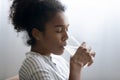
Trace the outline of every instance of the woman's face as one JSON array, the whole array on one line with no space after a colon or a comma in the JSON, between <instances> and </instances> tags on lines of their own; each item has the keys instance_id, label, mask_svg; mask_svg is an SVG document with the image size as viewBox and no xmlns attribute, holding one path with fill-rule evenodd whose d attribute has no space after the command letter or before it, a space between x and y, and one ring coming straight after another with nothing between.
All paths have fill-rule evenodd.
<instances>
[{"instance_id":1,"label":"woman's face","mask_svg":"<svg viewBox=\"0 0 120 80\"><path fill-rule=\"evenodd\" d=\"M63 12L60 12L56 13L56 14L51 21L47 22L46 25L45 31L43 35L42 39L39 45L41 45L39 46L43 48L41 49L45 49L43 50L47 52L46 53L50 54L51 53L59 55L63 53L64 49L64 48L66 45L66 40L68 39L67 30L68 32L68 27L69 25L65 16Z\"/></svg>"}]
</instances>

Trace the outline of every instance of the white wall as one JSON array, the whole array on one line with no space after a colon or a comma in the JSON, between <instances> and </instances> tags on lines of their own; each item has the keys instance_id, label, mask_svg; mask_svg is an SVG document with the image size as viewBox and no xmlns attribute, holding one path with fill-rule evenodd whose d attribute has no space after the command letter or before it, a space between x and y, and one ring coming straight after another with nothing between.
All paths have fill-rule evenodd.
<instances>
[{"instance_id":1,"label":"white wall","mask_svg":"<svg viewBox=\"0 0 120 80\"><path fill-rule=\"evenodd\" d=\"M70 27L69 32L73 34L80 42L85 41L89 44L88 45L92 46L95 51L96 51L96 55L94 64L90 67L83 70L83 75L82 73L83 80L120 80L120 41L120 14L120 1L118 0L79 0L81 1L75 0L62 0L66 5L67 6L67 10L66 13L68 17L70 23ZM25 57L25 52L28 51L29 51L29 47L26 47L22 38L22 35L15 32L12 25L9 24L8 17L8 12L9 6L10 4L8 0L1 0L0 5L0 52L0 80L4 80L6 78L14 75L17 74L18 71L22 61Z\"/></svg>"},{"instance_id":2,"label":"white wall","mask_svg":"<svg viewBox=\"0 0 120 80\"><path fill-rule=\"evenodd\" d=\"M88 45L92 46L95 51L96 51L96 55L94 63L92 66L83 70L83 80L120 80L120 42L120 4L120 0L61 0L63 1L67 4L68 8L67 12L65 13L68 15L70 24L70 33L72 33L80 42L85 41L89 44Z\"/></svg>"},{"instance_id":3,"label":"white wall","mask_svg":"<svg viewBox=\"0 0 120 80\"><path fill-rule=\"evenodd\" d=\"M12 25L10 25L10 23L8 19L9 11L9 4L10 6L9 0L1 0L0 5L0 80L3 80L11 76L12 76L16 75L18 71L23 59L25 58L25 54L23 54L27 51L29 51L29 48L24 46L24 41L22 39L22 34L17 34L14 30Z\"/></svg>"}]
</instances>

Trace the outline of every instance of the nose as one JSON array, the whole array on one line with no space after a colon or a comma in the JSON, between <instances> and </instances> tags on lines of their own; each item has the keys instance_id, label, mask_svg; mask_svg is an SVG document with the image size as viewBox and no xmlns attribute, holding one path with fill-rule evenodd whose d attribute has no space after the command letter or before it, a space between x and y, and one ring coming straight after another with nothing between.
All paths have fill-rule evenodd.
<instances>
[{"instance_id":1,"label":"nose","mask_svg":"<svg viewBox=\"0 0 120 80\"><path fill-rule=\"evenodd\" d=\"M69 38L68 36L68 32L66 30L63 34L63 36L62 40L65 41Z\"/></svg>"}]
</instances>

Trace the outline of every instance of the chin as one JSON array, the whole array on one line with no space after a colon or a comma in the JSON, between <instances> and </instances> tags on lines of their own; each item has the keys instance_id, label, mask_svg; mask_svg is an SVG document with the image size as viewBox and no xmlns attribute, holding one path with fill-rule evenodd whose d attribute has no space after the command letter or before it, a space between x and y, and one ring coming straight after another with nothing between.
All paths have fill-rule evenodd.
<instances>
[{"instance_id":1,"label":"chin","mask_svg":"<svg viewBox=\"0 0 120 80\"><path fill-rule=\"evenodd\" d=\"M53 54L58 55L62 55L64 51L56 51L58 52L53 52Z\"/></svg>"}]
</instances>

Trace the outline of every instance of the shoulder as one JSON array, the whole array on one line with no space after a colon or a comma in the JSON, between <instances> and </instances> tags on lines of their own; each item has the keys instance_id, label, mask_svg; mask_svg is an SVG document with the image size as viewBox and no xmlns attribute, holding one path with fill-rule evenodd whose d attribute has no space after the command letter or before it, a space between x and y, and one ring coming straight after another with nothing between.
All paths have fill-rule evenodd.
<instances>
[{"instance_id":1,"label":"shoulder","mask_svg":"<svg viewBox=\"0 0 120 80\"><path fill-rule=\"evenodd\" d=\"M35 54L31 53L27 53L26 56L25 60L23 62L21 67L19 71L21 71L25 70L27 72L31 73L35 72L39 70L45 70L49 69L47 66L47 65L43 57L40 55Z\"/></svg>"},{"instance_id":2,"label":"shoulder","mask_svg":"<svg viewBox=\"0 0 120 80\"><path fill-rule=\"evenodd\" d=\"M19 75L21 79L23 77L27 79L32 79L33 75L36 75L34 76L39 75L37 77L41 76L42 75L46 75L47 74L48 76L49 71L48 73L49 69L49 68L45 62L42 56L38 55L40 56L36 55L33 55L35 54L28 53L25 59L22 64L20 69L19 70ZM37 80L41 79L39 78L40 79L35 79Z\"/></svg>"},{"instance_id":3,"label":"shoulder","mask_svg":"<svg viewBox=\"0 0 120 80\"><path fill-rule=\"evenodd\" d=\"M37 67L46 68L45 65L46 67L46 63L43 56L38 54L32 53L34 52L30 52L26 54L26 58L23 62L23 65L33 66L39 68Z\"/></svg>"},{"instance_id":4,"label":"shoulder","mask_svg":"<svg viewBox=\"0 0 120 80\"><path fill-rule=\"evenodd\" d=\"M27 54L27 56L25 60L24 60L22 65L19 71L19 75L20 79L29 80L52 80L53 76L52 78L51 75L50 70L48 65L45 61L43 56L41 55L34 54L36 55L32 54Z\"/></svg>"}]
</instances>

